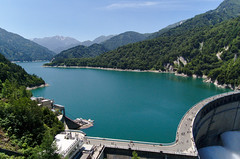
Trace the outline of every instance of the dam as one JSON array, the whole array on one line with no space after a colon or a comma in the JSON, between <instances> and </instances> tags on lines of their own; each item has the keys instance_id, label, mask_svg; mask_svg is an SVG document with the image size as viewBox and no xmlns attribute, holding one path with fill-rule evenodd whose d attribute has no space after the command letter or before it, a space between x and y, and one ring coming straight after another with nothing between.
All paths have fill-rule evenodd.
<instances>
[{"instance_id":1,"label":"dam","mask_svg":"<svg viewBox=\"0 0 240 159\"><path fill-rule=\"evenodd\" d=\"M32 100L40 101L38 106L45 106L51 108L56 108L63 111L63 114L59 120L63 121L67 128L63 133L57 135L59 144L64 146L69 144L64 150L65 157L73 158L96 158L103 159L101 158L115 159L113 158L127 159L131 157L133 151L136 151L139 157L144 158L183 159L182 158L196 159L200 158L198 151L199 149L210 146L223 146L220 135L229 131L240 131L240 91L236 91L234 92L230 92L210 97L201 101L189 109L182 118L178 126L175 141L172 143L164 144L160 143L135 141L116 139L93 137L86 136L84 132L72 129L79 129L79 124L65 116L65 111L64 106L53 104L53 101L33 97ZM89 148L91 147L87 153L80 155L84 150ZM70 140L74 145L71 145ZM75 155L81 156L77 157Z\"/></svg>"},{"instance_id":2,"label":"dam","mask_svg":"<svg viewBox=\"0 0 240 159\"><path fill-rule=\"evenodd\" d=\"M174 143L166 144L152 143L132 141L112 139L93 137L86 137L86 143L99 146L102 146L103 150L102 149L103 154L98 158L107 158L111 159L115 158L126 159L132 156L132 152L135 151L137 152L139 157L144 158L164 158L162 159L189 158L194 159L200 158L198 153L198 149L209 146L222 145L220 138L221 134L228 131L240 131L240 92L229 92L214 96L201 101L188 110L181 120L178 127L176 134L176 138Z\"/></svg>"}]
</instances>

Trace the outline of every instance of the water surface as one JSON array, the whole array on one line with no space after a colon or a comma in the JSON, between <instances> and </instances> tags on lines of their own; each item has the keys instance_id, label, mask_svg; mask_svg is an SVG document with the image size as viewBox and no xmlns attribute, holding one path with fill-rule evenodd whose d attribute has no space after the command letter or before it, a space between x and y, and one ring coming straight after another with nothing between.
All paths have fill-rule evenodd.
<instances>
[{"instance_id":1,"label":"water surface","mask_svg":"<svg viewBox=\"0 0 240 159\"><path fill-rule=\"evenodd\" d=\"M176 130L179 122L188 109L201 100L210 96L228 91L225 89L216 88L213 84L202 83L202 79L198 79L182 77L178 77L172 74L156 73L129 72L111 71L92 69L56 68L42 68L43 62L29 62L27 63L19 63L28 73L35 74L43 78L51 86L31 91L36 96L42 96L46 98L54 99L55 103L60 104L65 106L67 116L74 119L79 117L88 119L89 118L95 120L94 127L85 130L88 136L107 137L112 138L165 143L175 141Z\"/></svg>"}]
</instances>

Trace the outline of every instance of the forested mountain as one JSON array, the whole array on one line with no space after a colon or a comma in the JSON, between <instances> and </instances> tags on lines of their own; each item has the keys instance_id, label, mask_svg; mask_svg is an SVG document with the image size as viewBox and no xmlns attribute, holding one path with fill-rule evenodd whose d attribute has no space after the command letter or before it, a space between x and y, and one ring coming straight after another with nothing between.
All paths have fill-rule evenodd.
<instances>
[{"instance_id":1,"label":"forested mountain","mask_svg":"<svg viewBox=\"0 0 240 159\"><path fill-rule=\"evenodd\" d=\"M240 0L224 0L215 10L211 10L205 13L198 15L197 15L193 18L189 19L182 24L177 27L172 29L161 35L159 36L164 36L184 34L185 31L188 31L193 29L200 28L208 26L212 26L214 25L222 22L229 19L234 18L240 15Z\"/></svg>"},{"instance_id":2,"label":"forested mountain","mask_svg":"<svg viewBox=\"0 0 240 159\"><path fill-rule=\"evenodd\" d=\"M89 46L93 45L94 44L99 44L115 36L116 35L111 35L107 36L101 35L103 36L98 37L92 41L89 41L91 40L81 42L80 45Z\"/></svg>"},{"instance_id":3,"label":"forested mountain","mask_svg":"<svg viewBox=\"0 0 240 159\"><path fill-rule=\"evenodd\" d=\"M55 135L63 130L63 124L58 120L56 116L52 111L47 108L40 107L34 102L29 98L33 95L30 91L26 90L26 86L38 86L45 83L43 80L35 75L30 75L26 73L24 69L17 65L12 63L0 54L0 134L1 140L0 149L5 149L18 152L22 154L23 156L16 157L19 159L30 158L35 159L42 158L60 158L55 152L55 148L52 148L52 144ZM4 151L1 151L0 158L15 158L4 154L3 155Z\"/></svg>"},{"instance_id":4,"label":"forested mountain","mask_svg":"<svg viewBox=\"0 0 240 159\"><path fill-rule=\"evenodd\" d=\"M43 46L56 53L60 53L62 51L78 45L80 44L80 41L77 40L73 38L69 37L58 36L54 36L52 37L39 38L35 38L31 41L33 41L38 44Z\"/></svg>"},{"instance_id":5,"label":"forested mountain","mask_svg":"<svg viewBox=\"0 0 240 159\"><path fill-rule=\"evenodd\" d=\"M165 33L171 29L183 24L186 20L182 20L182 21L169 25L166 27L162 29L157 32L151 34L146 38L149 39L153 39L158 37L164 33Z\"/></svg>"},{"instance_id":6,"label":"forested mountain","mask_svg":"<svg viewBox=\"0 0 240 159\"><path fill-rule=\"evenodd\" d=\"M145 40L149 35L150 34L142 34L135 32L131 31L127 31L129 32L122 33L113 37L108 40L105 41L101 43L104 47L110 50L113 50L121 46L127 45L128 44L137 42Z\"/></svg>"},{"instance_id":7,"label":"forested mountain","mask_svg":"<svg viewBox=\"0 0 240 159\"><path fill-rule=\"evenodd\" d=\"M21 67L13 63L12 63L8 60L2 55L0 53L0 85L6 81L7 80L11 82L16 82L18 86L19 85L27 87L39 86L45 83L43 79L39 78L35 75L30 75Z\"/></svg>"},{"instance_id":8,"label":"forested mountain","mask_svg":"<svg viewBox=\"0 0 240 159\"><path fill-rule=\"evenodd\" d=\"M87 47L87 46L80 45L63 51L54 57L55 59L74 58L81 58L94 57L116 48L127 44L145 40L148 35L150 34L142 34L135 32L127 32L114 36L111 38L105 41L100 44L96 44L96 43L92 45ZM97 41L101 41L102 38L99 39L95 39L97 43Z\"/></svg>"},{"instance_id":9,"label":"forested mountain","mask_svg":"<svg viewBox=\"0 0 240 159\"><path fill-rule=\"evenodd\" d=\"M0 28L0 53L2 54L8 59L12 61L26 61L45 60L49 60L53 57L54 53L46 48L39 45L16 34L8 32L5 30Z\"/></svg>"},{"instance_id":10,"label":"forested mountain","mask_svg":"<svg viewBox=\"0 0 240 159\"><path fill-rule=\"evenodd\" d=\"M63 51L54 57L57 61L57 59L76 58L81 58L86 57L84 58L90 57L94 57L99 55L105 52L110 51L103 46L104 45L98 44L94 44L90 46L89 47L81 45L71 48L67 50Z\"/></svg>"},{"instance_id":11,"label":"forested mountain","mask_svg":"<svg viewBox=\"0 0 240 159\"><path fill-rule=\"evenodd\" d=\"M70 37L56 36L51 37L37 38L32 39L32 41L40 45L45 47L54 52L58 54L59 53L63 51L74 47L80 45L86 46L90 46L94 44L99 44L113 37L115 35L110 35L108 36L102 36L98 37L92 41L89 40L81 42L75 39Z\"/></svg>"},{"instance_id":12,"label":"forested mountain","mask_svg":"<svg viewBox=\"0 0 240 159\"><path fill-rule=\"evenodd\" d=\"M190 75L195 74L200 76L205 74L213 80L217 79L220 85L225 83L239 86L240 82L239 74L237 68L240 68L238 64L238 54L240 51L239 33L240 25L239 18L228 20L239 15L240 11L240 0L226 0L216 9L197 16L170 30L154 39L127 45L101 55L95 58L81 59L69 59L62 61L53 61L52 65L82 66L105 67L125 69L155 70L164 71L176 71ZM230 75L226 72L226 68L233 68L234 72ZM221 64L225 66L220 68ZM234 63L230 61L234 59ZM227 64L230 67L226 67Z\"/></svg>"}]
</instances>

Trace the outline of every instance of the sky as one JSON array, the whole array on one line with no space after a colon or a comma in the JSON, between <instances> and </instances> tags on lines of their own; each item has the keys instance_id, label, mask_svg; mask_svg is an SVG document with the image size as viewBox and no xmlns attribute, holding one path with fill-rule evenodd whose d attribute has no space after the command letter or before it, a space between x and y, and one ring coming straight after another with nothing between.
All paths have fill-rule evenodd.
<instances>
[{"instance_id":1,"label":"sky","mask_svg":"<svg viewBox=\"0 0 240 159\"><path fill-rule=\"evenodd\" d=\"M215 9L223 0L0 0L0 27L6 30L20 35L28 39L47 37L58 35L72 37L80 41L92 40L102 35L114 35L129 31L135 31L141 33L153 33L171 24L193 17L198 14L204 13L207 11Z\"/></svg>"}]
</instances>

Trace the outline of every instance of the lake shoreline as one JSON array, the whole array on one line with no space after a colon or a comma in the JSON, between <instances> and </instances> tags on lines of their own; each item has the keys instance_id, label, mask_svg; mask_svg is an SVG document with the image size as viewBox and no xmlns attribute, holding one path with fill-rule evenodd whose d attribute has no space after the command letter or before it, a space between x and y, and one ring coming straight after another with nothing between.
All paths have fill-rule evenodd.
<instances>
[{"instance_id":1,"label":"lake shoreline","mask_svg":"<svg viewBox=\"0 0 240 159\"><path fill-rule=\"evenodd\" d=\"M50 85L46 83L47 84L43 84L39 86L29 87L25 88L28 90L32 90L40 88L42 88L50 86Z\"/></svg>"},{"instance_id":2,"label":"lake shoreline","mask_svg":"<svg viewBox=\"0 0 240 159\"><path fill-rule=\"evenodd\" d=\"M125 69L111 68L97 67L81 66L42 66L45 67L62 68L71 68L82 69L80 68L85 69L96 69L101 70L116 71L131 72L144 72L159 73L172 73L174 74L175 72L162 71L152 70L145 70L133 69L135 70L131 69Z\"/></svg>"},{"instance_id":3,"label":"lake shoreline","mask_svg":"<svg viewBox=\"0 0 240 159\"><path fill-rule=\"evenodd\" d=\"M96 69L100 70L117 71L134 72L142 72L159 73L171 73L175 75L176 76L184 77L201 78L203 79L203 82L208 83L213 83L216 87L226 89L236 90L240 90L240 86L234 88L227 84L218 84L218 82L216 81L211 81L208 77L204 75L200 77L200 76L195 75L189 76L185 74L181 73L183 74L176 73L178 72L168 71L147 70L143 70L135 69L136 70L129 69L125 69L111 68L97 67L81 66L42 66L45 67L62 68L68 68L85 69Z\"/></svg>"}]
</instances>

